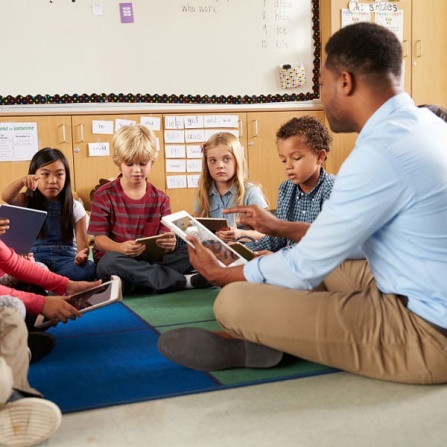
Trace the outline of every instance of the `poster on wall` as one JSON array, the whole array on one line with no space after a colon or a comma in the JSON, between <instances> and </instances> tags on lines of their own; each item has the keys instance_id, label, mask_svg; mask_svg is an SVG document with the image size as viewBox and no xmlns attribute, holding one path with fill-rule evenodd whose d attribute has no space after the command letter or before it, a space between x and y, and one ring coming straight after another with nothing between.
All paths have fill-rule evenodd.
<instances>
[{"instance_id":1,"label":"poster on wall","mask_svg":"<svg viewBox=\"0 0 447 447\"><path fill-rule=\"evenodd\" d=\"M38 143L37 122L11 122L9 123L0 123L0 161L23 161L30 160L37 151L38 149Z\"/></svg>"}]
</instances>

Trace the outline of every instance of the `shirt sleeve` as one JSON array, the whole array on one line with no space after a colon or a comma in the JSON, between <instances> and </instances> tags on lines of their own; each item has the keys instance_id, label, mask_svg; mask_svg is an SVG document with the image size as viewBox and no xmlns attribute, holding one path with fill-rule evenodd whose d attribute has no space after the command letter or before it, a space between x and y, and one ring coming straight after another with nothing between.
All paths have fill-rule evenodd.
<instances>
[{"instance_id":1,"label":"shirt sleeve","mask_svg":"<svg viewBox=\"0 0 447 447\"><path fill-rule=\"evenodd\" d=\"M45 269L34 263L29 261L15 253L12 249L8 247L0 240L0 268L6 273L23 282L35 284L58 295L64 295L69 279ZM21 292L1 285L0 293L15 296L23 301L28 312L35 315L41 312L44 302L43 296L27 292Z\"/></svg>"},{"instance_id":2,"label":"shirt sleeve","mask_svg":"<svg viewBox=\"0 0 447 447\"><path fill-rule=\"evenodd\" d=\"M91 212L88 229L88 233L95 236L102 235L109 236L110 232L110 226L111 204L110 200L107 200L107 196L105 192L99 193L98 192L94 195L91 207Z\"/></svg>"},{"instance_id":3,"label":"shirt sleeve","mask_svg":"<svg viewBox=\"0 0 447 447\"><path fill-rule=\"evenodd\" d=\"M85 209L81 202L80 202L77 200L73 200L73 214L75 223L76 223L83 218L87 214Z\"/></svg>"},{"instance_id":4,"label":"shirt sleeve","mask_svg":"<svg viewBox=\"0 0 447 447\"><path fill-rule=\"evenodd\" d=\"M299 244L290 249L283 249L271 255L255 259L244 265L244 274L248 281L271 284L296 289L310 289L316 286L333 270L360 247L364 241L399 211L399 203L405 203L405 188L399 180L403 177L395 174L399 167L391 164L376 152L362 148L362 155L357 157L354 151L341 168L330 199L326 201L322 211L307 232Z\"/></svg>"},{"instance_id":5,"label":"shirt sleeve","mask_svg":"<svg viewBox=\"0 0 447 447\"><path fill-rule=\"evenodd\" d=\"M263 195L261 190L258 186L252 185L251 186L247 186L247 188L244 199L244 205L257 205L262 208L266 209L268 206L266 201Z\"/></svg>"}]
</instances>

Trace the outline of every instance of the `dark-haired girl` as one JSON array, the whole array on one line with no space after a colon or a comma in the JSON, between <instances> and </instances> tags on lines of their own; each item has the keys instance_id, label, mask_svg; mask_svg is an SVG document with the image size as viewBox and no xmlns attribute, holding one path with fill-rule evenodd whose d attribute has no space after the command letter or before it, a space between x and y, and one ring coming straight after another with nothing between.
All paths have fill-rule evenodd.
<instances>
[{"instance_id":1,"label":"dark-haired girl","mask_svg":"<svg viewBox=\"0 0 447 447\"><path fill-rule=\"evenodd\" d=\"M47 217L40 233L33 245L31 250L36 261L44 263L52 271L76 281L84 280L89 281L93 280L96 275L94 262L88 259L89 252L86 217L86 211L80 202L73 199L68 161L59 149L45 148L36 153L31 160L28 174L12 183L3 191L2 199L9 204L47 211ZM23 186L27 188L25 192L21 192Z\"/></svg>"}]
</instances>

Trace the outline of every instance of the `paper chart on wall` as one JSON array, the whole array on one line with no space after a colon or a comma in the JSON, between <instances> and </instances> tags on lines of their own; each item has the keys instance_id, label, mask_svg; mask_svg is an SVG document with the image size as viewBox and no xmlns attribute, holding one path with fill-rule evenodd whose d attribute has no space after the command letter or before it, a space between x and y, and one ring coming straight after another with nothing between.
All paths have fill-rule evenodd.
<instances>
[{"instance_id":1,"label":"paper chart on wall","mask_svg":"<svg viewBox=\"0 0 447 447\"><path fill-rule=\"evenodd\" d=\"M188 188L197 188L198 186L199 175L195 175L187 175L187 184Z\"/></svg>"},{"instance_id":2,"label":"paper chart on wall","mask_svg":"<svg viewBox=\"0 0 447 447\"><path fill-rule=\"evenodd\" d=\"M166 162L166 172L186 172L186 161L182 159L167 159Z\"/></svg>"},{"instance_id":3,"label":"paper chart on wall","mask_svg":"<svg viewBox=\"0 0 447 447\"><path fill-rule=\"evenodd\" d=\"M114 132L114 125L113 121L99 120L92 120L92 134L113 134Z\"/></svg>"},{"instance_id":4,"label":"paper chart on wall","mask_svg":"<svg viewBox=\"0 0 447 447\"><path fill-rule=\"evenodd\" d=\"M341 26L344 27L353 24L361 22L372 22L372 20L371 13L366 11L358 11L352 12L348 9L342 9L341 12L342 16L341 21Z\"/></svg>"},{"instance_id":5,"label":"paper chart on wall","mask_svg":"<svg viewBox=\"0 0 447 447\"><path fill-rule=\"evenodd\" d=\"M167 176L166 178L167 184L167 188L170 189L186 188L187 186L187 182L186 175L175 175L171 176Z\"/></svg>"},{"instance_id":6,"label":"paper chart on wall","mask_svg":"<svg viewBox=\"0 0 447 447\"><path fill-rule=\"evenodd\" d=\"M186 156L186 152L185 145L165 145L165 158L185 158Z\"/></svg>"},{"instance_id":7,"label":"paper chart on wall","mask_svg":"<svg viewBox=\"0 0 447 447\"><path fill-rule=\"evenodd\" d=\"M184 120L183 116L169 116L165 117L165 129L183 129L185 128L184 124Z\"/></svg>"},{"instance_id":8,"label":"paper chart on wall","mask_svg":"<svg viewBox=\"0 0 447 447\"><path fill-rule=\"evenodd\" d=\"M375 23L376 23L387 28L391 31L395 33L398 38L400 42L403 42L403 12L405 11L400 10L393 12L385 12L381 11L375 13Z\"/></svg>"},{"instance_id":9,"label":"paper chart on wall","mask_svg":"<svg viewBox=\"0 0 447 447\"><path fill-rule=\"evenodd\" d=\"M88 149L89 155L90 157L95 156L109 156L110 154L110 146L108 142L102 142L98 143L88 143Z\"/></svg>"},{"instance_id":10,"label":"paper chart on wall","mask_svg":"<svg viewBox=\"0 0 447 447\"><path fill-rule=\"evenodd\" d=\"M119 130L120 128L124 126L136 124L136 121L133 120L117 119L115 121L115 131Z\"/></svg>"},{"instance_id":11,"label":"paper chart on wall","mask_svg":"<svg viewBox=\"0 0 447 447\"><path fill-rule=\"evenodd\" d=\"M201 159L203 155L202 150L200 145L187 145L186 150L187 151L186 154L187 158L199 158Z\"/></svg>"},{"instance_id":12,"label":"paper chart on wall","mask_svg":"<svg viewBox=\"0 0 447 447\"><path fill-rule=\"evenodd\" d=\"M161 125L161 119L157 117L148 117L142 116L140 119L140 124L144 125L145 126L154 131L160 131Z\"/></svg>"},{"instance_id":13,"label":"paper chart on wall","mask_svg":"<svg viewBox=\"0 0 447 447\"><path fill-rule=\"evenodd\" d=\"M37 122L21 122L19 123L12 122L8 123L0 123L0 161L21 161L30 160L38 150L38 141Z\"/></svg>"},{"instance_id":14,"label":"paper chart on wall","mask_svg":"<svg viewBox=\"0 0 447 447\"><path fill-rule=\"evenodd\" d=\"M201 172L202 168L202 160L200 159L188 159L186 165L186 171L189 172Z\"/></svg>"}]
</instances>

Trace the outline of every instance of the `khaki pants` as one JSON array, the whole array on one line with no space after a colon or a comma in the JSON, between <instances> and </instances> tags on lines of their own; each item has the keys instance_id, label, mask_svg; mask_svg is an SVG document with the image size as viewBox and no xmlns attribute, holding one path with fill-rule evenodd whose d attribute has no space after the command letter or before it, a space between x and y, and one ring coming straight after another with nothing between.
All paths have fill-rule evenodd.
<instances>
[{"instance_id":1,"label":"khaki pants","mask_svg":"<svg viewBox=\"0 0 447 447\"><path fill-rule=\"evenodd\" d=\"M16 309L12 308L0 308L0 355L12 371L12 375L14 383L13 385L14 389L39 396L41 394L30 387L27 378L29 367L29 354L27 342L28 340L28 332L25 324ZM2 371L7 374L6 369Z\"/></svg>"},{"instance_id":2,"label":"khaki pants","mask_svg":"<svg viewBox=\"0 0 447 447\"><path fill-rule=\"evenodd\" d=\"M239 282L225 286L217 297L214 309L218 323L231 335L265 345L307 360L368 377L396 382L419 384L438 384L447 382L447 338L438 332L425 321L407 309L397 295L380 293L366 261L344 261L318 288L308 291L289 289L269 285Z\"/></svg>"}]
</instances>

